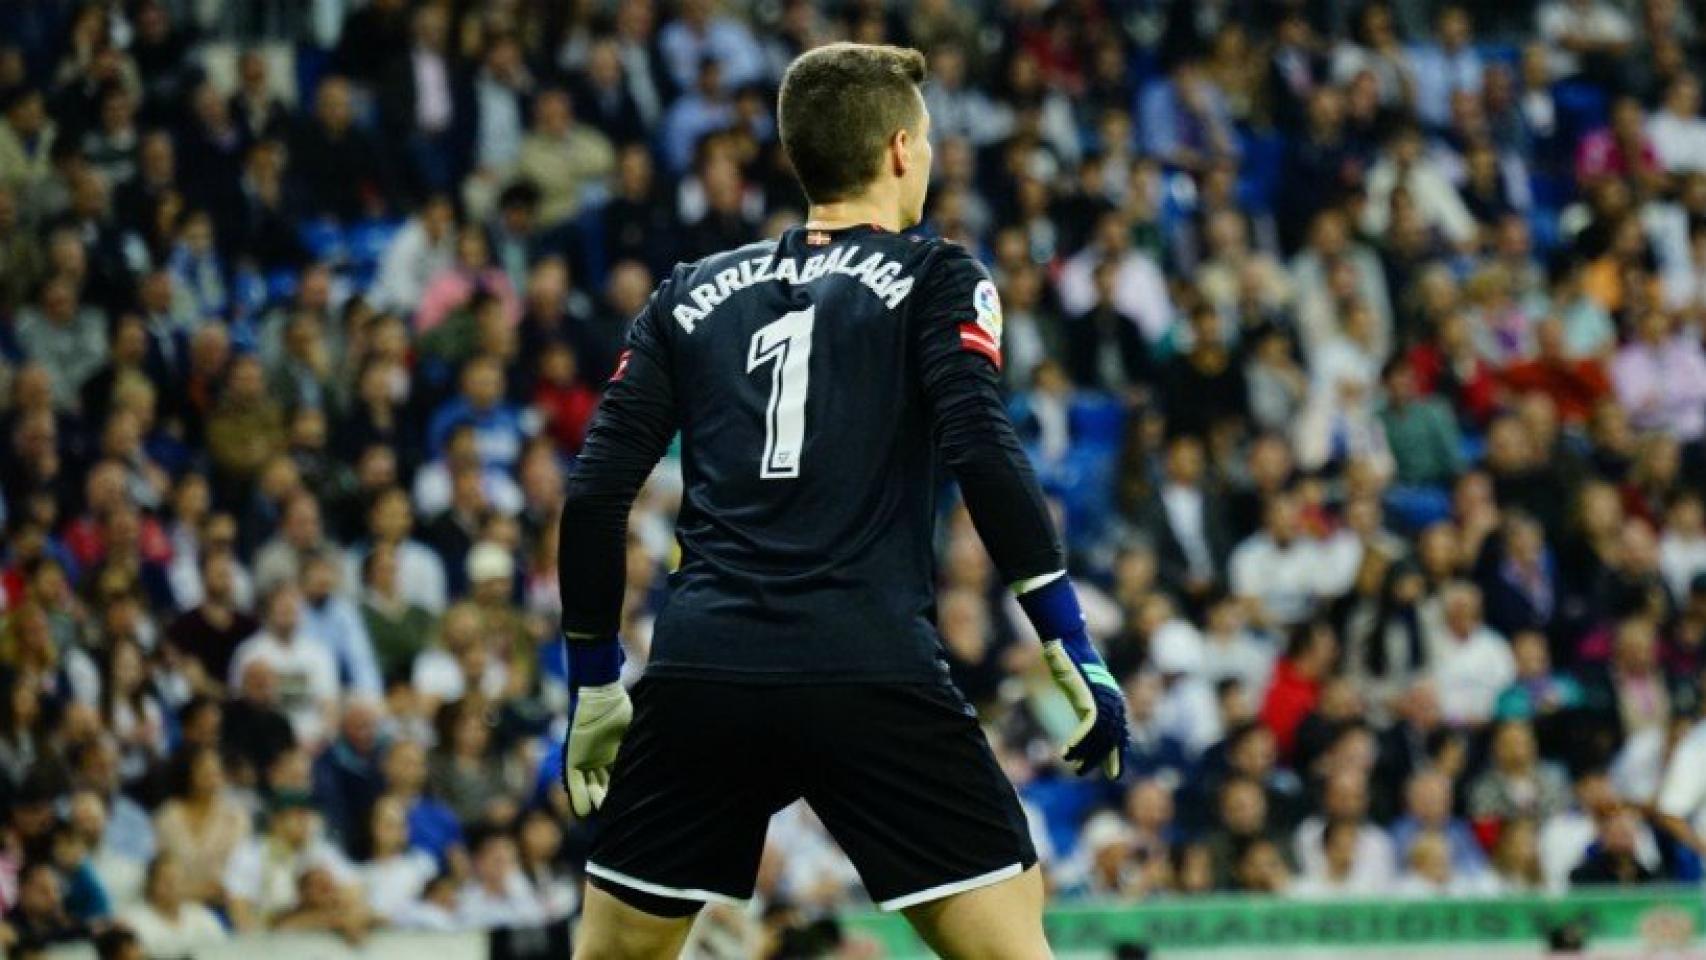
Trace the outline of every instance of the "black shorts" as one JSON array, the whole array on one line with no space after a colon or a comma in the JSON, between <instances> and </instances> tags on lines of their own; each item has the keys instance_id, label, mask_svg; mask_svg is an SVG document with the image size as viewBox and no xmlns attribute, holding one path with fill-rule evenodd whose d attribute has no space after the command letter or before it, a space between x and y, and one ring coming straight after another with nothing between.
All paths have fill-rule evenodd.
<instances>
[{"instance_id":1,"label":"black shorts","mask_svg":"<svg viewBox=\"0 0 1706 960\"><path fill-rule=\"evenodd\" d=\"M586 872L596 885L648 914L681 915L705 901L741 904L751 898L770 817L797 799L804 798L851 860L872 899L883 909L896 910L1015 877L1037 861L1024 814L970 707L952 686L923 684L758 685L651 676L634 688L635 717L618 753L609 794L596 820Z\"/></svg>"}]
</instances>

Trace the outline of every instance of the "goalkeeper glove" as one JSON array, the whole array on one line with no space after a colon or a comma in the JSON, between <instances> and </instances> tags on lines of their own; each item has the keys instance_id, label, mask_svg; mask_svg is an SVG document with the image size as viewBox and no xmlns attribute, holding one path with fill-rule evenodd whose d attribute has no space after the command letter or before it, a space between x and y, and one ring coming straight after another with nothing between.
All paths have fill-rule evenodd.
<instances>
[{"instance_id":1,"label":"goalkeeper glove","mask_svg":"<svg viewBox=\"0 0 1706 960\"><path fill-rule=\"evenodd\" d=\"M1063 571L1038 584L1034 580L1015 585L1016 597L1043 641L1044 656L1055 683L1061 688L1079 720L1064 749L1063 758L1080 776L1099 768L1112 780L1118 777L1130 739L1124 695L1090 641L1076 595Z\"/></svg>"},{"instance_id":2,"label":"goalkeeper glove","mask_svg":"<svg viewBox=\"0 0 1706 960\"><path fill-rule=\"evenodd\" d=\"M563 780L576 816L586 817L603 805L620 742L632 719L632 708L628 694L619 681L624 654L616 638L601 641L565 635L570 701L570 726L564 745Z\"/></svg>"}]
</instances>

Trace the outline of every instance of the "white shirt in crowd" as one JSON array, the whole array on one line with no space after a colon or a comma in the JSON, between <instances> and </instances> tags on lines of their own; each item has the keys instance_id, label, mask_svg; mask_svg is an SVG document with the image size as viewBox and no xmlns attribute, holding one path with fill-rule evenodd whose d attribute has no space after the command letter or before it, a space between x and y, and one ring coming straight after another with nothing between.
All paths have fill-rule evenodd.
<instances>
[{"instance_id":1,"label":"white shirt in crowd","mask_svg":"<svg viewBox=\"0 0 1706 960\"><path fill-rule=\"evenodd\" d=\"M1688 596L1691 583L1695 576L1706 571L1706 534L1686 535L1668 531L1660 539L1660 569L1674 596L1680 600Z\"/></svg>"},{"instance_id":2,"label":"white shirt in crowd","mask_svg":"<svg viewBox=\"0 0 1706 960\"><path fill-rule=\"evenodd\" d=\"M458 900L458 918L465 928L478 929L489 929L501 927L532 927L541 925L549 920L546 910L520 871L516 871L505 879L502 891L493 891L478 882L470 882L463 887Z\"/></svg>"},{"instance_id":3,"label":"white shirt in crowd","mask_svg":"<svg viewBox=\"0 0 1706 960\"><path fill-rule=\"evenodd\" d=\"M418 693L445 703L455 702L463 697L467 686L467 678L456 658L450 651L442 647L433 647L423 651L416 657L411 674L411 684ZM482 694L495 701L502 699L508 678L507 664L498 659L489 657L479 685Z\"/></svg>"},{"instance_id":4,"label":"white shirt in crowd","mask_svg":"<svg viewBox=\"0 0 1706 960\"><path fill-rule=\"evenodd\" d=\"M1697 833L1706 832L1706 720L1697 723L1678 743L1673 750L1657 794L1656 807L1660 813L1678 818L1690 824Z\"/></svg>"},{"instance_id":5,"label":"white shirt in crowd","mask_svg":"<svg viewBox=\"0 0 1706 960\"><path fill-rule=\"evenodd\" d=\"M1662 726L1643 729L1630 735L1614 757L1608 772L1614 789L1618 796L1628 802L1643 805L1654 803L1666 771L1664 751L1666 731Z\"/></svg>"},{"instance_id":6,"label":"white shirt in crowd","mask_svg":"<svg viewBox=\"0 0 1706 960\"><path fill-rule=\"evenodd\" d=\"M1162 488L1161 497L1170 528L1183 549L1192 575L1207 579L1214 574L1212 553L1206 538L1204 519L1204 496L1202 488L1177 484L1167 484Z\"/></svg>"},{"instance_id":7,"label":"white shirt in crowd","mask_svg":"<svg viewBox=\"0 0 1706 960\"><path fill-rule=\"evenodd\" d=\"M397 561L397 585L402 598L409 603L436 614L445 611L448 601L447 575L442 561L434 550L413 539L405 539L398 544L395 554ZM370 544L363 543L349 549L345 555L345 575L342 582L359 595L359 587L363 583L362 566L370 552Z\"/></svg>"},{"instance_id":8,"label":"white shirt in crowd","mask_svg":"<svg viewBox=\"0 0 1706 960\"><path fill-rule=\"evenodd\" d=\"M278 706L287 717L299 742L312 744L321 741L327 733L327 707L335 702L339 694L340 684L337 663L327 645L300 632L287 644L263 629L240 644L233 655L228 682L233 689L240 687L243 674L250 662L263 661L271 667L277 679Z\"/></svg>"},{"instance_id":9,"label":"white shirt in crowd","mask_svg":"<svg viewBox=\"0 0 1706 960\"><path fill-rule=\"evenodd\" d=\"M298 900L297 882L302 873L311 868L327 868L340 884L351 883L355 878L352 869L338 848L322 837L314 837L299 851L288 851L264 835L250 839L236 849L227 862L222 880L227 895L247 902L264 918L291 908Z\"/></svg>"},{"instance_id":10,"label":"white shirt in crowd","mask_svg":"<svg viewBox=\"0 0 1706 960\"><path fill-rule=\"evenodd\" d=\"M359 865L355 870L370 908L377 915L395 923L399 923L437 872L437 867L431 855L418 849L412 849L400 854Z\"/></svg>"},{"instance_id":11,"label":"white shirt in crowd","mask_svg":"<svg viewBox=\"0 0 1706 960\"><path fill-rule=\"evenodd\" d=\"M1498 694L1516 678L1516 665L1508 641L1486 626L1479 626L1466 637L1457 637L1440 625L1426 630L1433 683L1438 693L1442 714L1448 722L1455 724L1480 724L1490 720Z\"/></svg>"},{"instance_id":12,"label":"white shirt in crowd","mask_svg":"<svg viewBox=\"0 0 1706 960\"><path fill-rule=\"evenodd\" d=\"M806 803L794 802L771 817L769 839L777 848L787 851L777 882L777 894L809 907L827 898L838 900L858 889L859 879L849 860L829 836L821 821Z\"/></svg>"},{"instance_id":13,"label":"white shirt in crowd","mask_svg":"<svg viewBox=\"0 0 1706 960\"><path fill-rule=\"evenodd\" d=\"M1652 114L1647 123L1647 133L1661 166L1671 172L1694 172L1706 169L1706 121L1696 116L1679 116L1667 110L1659 110Z\"/></svg>"},{"instance_id":14,"label":"white shirt in crowd","mask_svg":"<svg viewBox=\"0 0 1706 960\"><path fill-rule=\"evenodd\" d=\"M1355 900L1381 895L1386 892L1383 888L1370 888L1360 882L1354 871L1342 879L1335 879L1325 874L1300 876L1284 893L1292 899L1319 901L1324 900Z\"/></svg>"},{"instance_id":15,"label":"white shirt in crowd","mask_svg":"<svg viewBox=\"0 0 1706 960\"><path fill-rule=\"evenodd\" d=\"M452 479L448 464L442 459L437 459L421 467L416 473L411 496L418 514L425 517L435 516L450 508ZM525 497L519 486L507 471L495 467L481 470L482 491L490 508L506 516L512 516L520 512L525 505Z\"/></svg>"},{"instance_id":16,"label":"white shirt in crowd","mask_svg":"<svg viewBox=\"0 0 1706 960\"><path fill-rule=\"evenodd\" d=\"M121 912L118 919L136 934L144 953L151 957L193 956L198 949L227 939L228 933L212 910L198 902L186 901L180 905L175 918L168 918L146 902L139 903Z\"/></svg>"},{"instance_id":17,"label":"white shirt in crowd","mask_svg":"<svg viewBox=\"0 0 1706 960\"><path fill-rule=\"evenodd\" d=\"M1592 817L1578 810L1573 809L1553 816L1542 825L1536 840L1542 873L1548 892L1563 893L1569 889L1569 873L1582 862L1589 848L1597 838L1597 828ZM1650 869L1656 869L1662 864L1656 841L1648 827L1643 823L1636 828L1636 859Z\"/></svg>"},{"instance_id":18,"label":"white shirt in crowd","mask_svg":"<svg viewBox=\"0 0 1706 960\"><path fill-rule=\"evenodd\" d=\"M1287 627L1303 621L1310 613L1315 599L1322 594L1327 565L1321 544L1314 539L1300 536L1283 546L1277 543L1265 532L1256 534L1237 545L1230 559L1230 583L1234 595L1259 599L1268 617Z\"/></svg>"},{"instance_id":19,"label":"white shirt in crowd","mask_svg":"<svg viewBox=\"0 0 1706 960\"><path fill-rule=\"evenodd\" d=\"M1453 874L1443 884L1412 872L1407 872L1392 885L1390 892L1393 897L1412 899L1436 899L1446 897L1483 897L1496 895L1500 892L1498 877L1486 872L1464 875Z\"/></svg>"},{"instance_id":20,"label":"white shirt in crowd","mask_svg":"<svg viewBox=\"0 0 1706 960\"><path fill-rule=\"evenodd\" d=\"M1615 5L1601 0L1552 0L1541 7L1538 18L1539 34L1547 43L1554 77L1566 77L1580 70L1580 58L1565 48L1562 41L1568 38L1584 39L1599 43L1627 42L1633 35L1633 27L1627 15Z\"/></svg>"},{"instance_id":21,"label":"white shirt in crowd","mask_svg":"<svg viewBox=\"0 0 1706 960\"><path fill-rule=\"evenodd\" d=\"M1382 158L1375 163L1368 176L1368 198L1363 207L1361 222L1364 231L1375 236L1384 235L1390 223L1391 195L1401 188L1409 193L1426 224L1457 244L1467 243L1475 236L1477 224L1455 187L1435 165L1424 161L1402 170L1391 158Z\"/></svg>"},{"instance_id":22,"label":"white shirt in crowd","mask_svg":"<svg viewBox=\"0 0 1706 960\"><path fill-rule=\"evenodd\" d=\"M1223 737L1222 723L1212 687L1204 672L1203 642L1200 631L1188 620L1175 618L1159 626L1150 639L1149 657L1154 667L1162 676L1163 693L1155 711L1155 723L1160 730L1179 739L1195 757Z\"/></svg>"},{"instance_id":23,"label":"white shirt in crowd","mask_svg":"<svg viewBox=\"0 0 1706 960\"><path fill-rule=\"evenodd\" d=\"M1254 632L1240 628L1224 634L1203 633L1203 678L1211 687L1228 678L1237 680L1252 700L1259 698L1267 688L1276 656L1273 646L1260 640Z\"/></svg>"},{"instance_id":24,"label":"white shirt in crowd","mask_svg":"<svg viewBox=\"0 0 1706 960\"><path fill-rule=\"evenodd\" d=\"M1355 864L1350 875L1355 885L1365 890L1380 891L1391 885L1397 873L1395 847L1386 832L1374 824L1364 823L1359 827L1356 841ZM1296 828L1293 841L1294 851L1301 872L1307 876L1325 877L1328 871L1323 841L1325 822L1321 816L1310 816Z\"/></svg>"},{"instance_id":25,"label":"white shirt in crowd","mask_svg":"<svg viewBox=\"0 0 1706 960\"><path fill-rule=\"evenodd\" d=\"M418 304L431 277L455 264L453 230L435 242L428 234L419 217L410 219L394 236L382 255L379 272L369 296L379 308L412 312Z\"/></svg>"},{"instance_id":26,"label":"white shirt in crowd","mask_svg":"<svg viewBox=\"0 0 1706 960\"><path fill-rule=\"evenodd\" d=\"M1115 310L1125 318L1137 324L1147 340L1152 343L1161 339L1173 325L1174 315L1164 275L1153 259L1139 251L1129 250L1121 254L1115 268L1112 299ZM1058 293L1063 312L1070 317L1085 313L1096 306L1094 271L1104 256L1099 248L1090 246L1067 260L1060 275Z\"/></svg>"}]
</instances>

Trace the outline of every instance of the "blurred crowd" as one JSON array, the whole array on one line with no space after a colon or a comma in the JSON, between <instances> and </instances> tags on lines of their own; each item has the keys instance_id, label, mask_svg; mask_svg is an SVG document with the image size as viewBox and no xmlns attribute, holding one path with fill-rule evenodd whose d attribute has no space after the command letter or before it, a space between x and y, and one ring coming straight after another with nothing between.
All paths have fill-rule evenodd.
<instances>
[{"instance_id":1,"label":"blurred crowd","mask_svg":"<svg viewBox=\"0 0 1706 960\"><path fill-rule=\"evenodd\" d=\"M1697 77L1706 49L1696 6L1675 0L1549 0L1503 4L1377 0L847 0L843 2L339 0L218 5L190 0L11 0L0 7L0 949L20 952L124 928L153 956L250 930L471 929L545 924L575 914L587 829L567 812L556 772L566 694L556 628L557 500L631 318L671 264L776 233L805 214L772 122L776 83L792 55L833 38L911 44L928 54L936 165L924 232L960 242L987 262L1005 305L1004 370L1015 416L1061 519L1093 632L1126 689L1137 742L1117 785L1066 777L1052 751L1072 720L962 510L943 515L938 615L947 658L1023 796L1055 895L1133 899L1232 890L1301 897L1473 895L1702 878L1694 820L1706 805L1706 371L1706 127ZM857 877L807 809L778 815L759 883L762 925L724 915L710 937L733 955L786 952L793 931L864 901ZM637 676L670 565L678 473L666 460L632 515L624 641Z\"/></svg>"}]
</instances>

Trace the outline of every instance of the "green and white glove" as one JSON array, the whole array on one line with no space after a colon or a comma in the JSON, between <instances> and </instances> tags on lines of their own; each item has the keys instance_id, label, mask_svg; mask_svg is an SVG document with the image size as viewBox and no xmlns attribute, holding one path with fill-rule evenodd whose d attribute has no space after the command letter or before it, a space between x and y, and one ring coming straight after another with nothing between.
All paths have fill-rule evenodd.
<instances>
[{"instance_id":1,"label":"green and white glove","mask_svg":"<svg viewBox=\"0 0 1706 960\"><path fill-rule=\"evenodd\" d=\"M1091 644L1073 587L1063 572L1015 586L1018 600L1043 641L1043 653L1054 682L1059 686L1079 720L1063 750L1062 757L1080 776L1099 769L1110 779L1118 779L1130 740L1125 699L1120 687Z\"/></svg>"},{"instance_id":2,"label":"green and white glove","mask_svg":"<svg viewBox=\"0 0 1706 960\"><path fill-rule=\"evenodd\" d=\"M564 633L564 638L570 700L570 724L564 747L562 770L563 783L576 816L585 818L598 809L605 800L620 743L630 724L633 713L631 701L619 678L624 657L620 643L615 637L595 638Z\"/></svg>"},{"instance_id":3,"label":"green and white glove","mask_svg":"<svg viewBox=\"0 0 1706 960\"><path fill-rule=\"evenodd\" d=\"M609 787L611 773L622 738L631 722L632 706L626 690L618 682L601 686L579 688L565 754L565 784L576 816L586 817L602 805Z\"/></svg>"}]
</instances>

